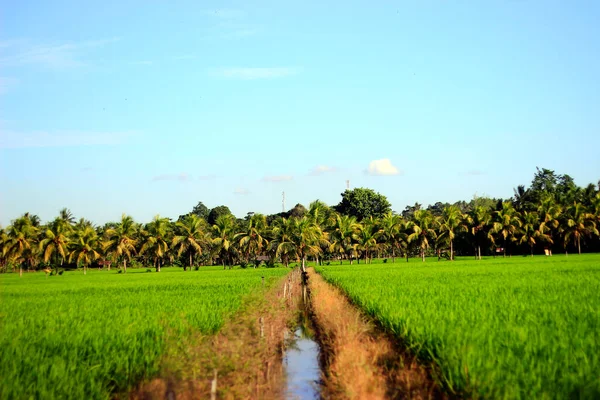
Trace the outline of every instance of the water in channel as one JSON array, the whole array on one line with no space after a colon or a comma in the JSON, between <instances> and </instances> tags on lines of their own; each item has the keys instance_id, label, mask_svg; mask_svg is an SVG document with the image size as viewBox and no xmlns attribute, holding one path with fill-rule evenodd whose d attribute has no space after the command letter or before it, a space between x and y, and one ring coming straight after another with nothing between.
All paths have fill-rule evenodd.
<instances>
[{"instance_id":1,"label":"water in channel","mask_svg":"<svg viewBox=\"0 0 600 400\"><path fill-rule=\"evenodd\" d=\"M308 295L306 290L306 286L303 286L303 299L297 328L288 342L284 359L284 363L286 370L286 382L287 386L285 394L286 399L306 400L309 399L320 399L320 379L319 346L314 339L314 333L308 311Z\"/></svg>"}]
</instances>

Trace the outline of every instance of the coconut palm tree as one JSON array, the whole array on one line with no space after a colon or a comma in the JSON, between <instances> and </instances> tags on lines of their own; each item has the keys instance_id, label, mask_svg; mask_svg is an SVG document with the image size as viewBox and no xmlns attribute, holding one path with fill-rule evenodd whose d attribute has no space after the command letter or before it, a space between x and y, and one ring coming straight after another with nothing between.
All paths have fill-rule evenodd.
<instances>
[{"instance_id":1,"label":"coconut palm tree","mask_svg":"<svg viewBox=\"0 0 600 400\"><path fill-rule=\"evenodd\" d=\"M82 265L84 274L86 276L88 266L94 261L101 257L98 251L100 247L100 241L95 229L90 226L86 226L82 229L75 229L70 245L69 258L69 262L75 261L78 267Z\"/></svg>"},{"instance_id":2,"label":"coconut palm tree","mask_svg":"<svg viewBox=\"0 0 600 400\"><path fill-rule=\"evenodd\" d=\"M238 241L240 250L245 254L246 262L249 262L252 255L256 261L256 259L267 245L268 241L264 235L267 227L266 217L262 214L253 214L247 222L246 229L242 232L235 235L234 239Z\"/></svg>"},{"instance_id":3,"label":"coconut palm tree","mask_svg":"<svg viewBox=\"0 0 600 400\"><path fill-rule=\"evenodd\" d=\"M70 236L72 232L72 228L62 217L58 217L43 230L42 238L39 243L39 248L43 255L44 262L50 262L54 257L54 266L56 271L58 271L59 266L62 266L68 255L68 247L70 243Z\"/></svg>"},{"instance_id":4,"label":"coconut palm tree","mask_svg":"<svg viewBox=\"0 0 600 400\"><path fill-rule=\"evenodd\" d=\"M405 232L406 223L400 216L394 215L390 212L383 216L380 222L380 229L381 227L380 237L384 244L391 249L392 258L392 262L395 262L396 250L400 250L401 254L407 250L407 236Z\"/></svg>"},{"instance_id":5,"label":"coconut palm tree","mask_svg":"<svg viewBox=\"0 0 600 400\"><path fill-rule=\"evenodd\" d=\"M74 225L75 223L75 218L72 213L68 208L64 208L59 211L59 219L63 220L66 224L70 225Z\"/></svg>"},{"instance_id":6,"label":"coconut palm tree","mask_svg":"<svg viewBox=\"0 0 600 400\"><path fill-rule=\"evenodd\" d=\"M372 252L378 250L380 243L377 243L381 233L381 231L371 216L370 218L363 220L362 226L357 235L357 249L362 250L365 260L365 264L372 262Z\"/></svg>"},{"instance_id":7,"label":"coconut palm tree","mask_svg":"<svg viewBox=\"0 0 600 400\"><path fill-rule=\"evenodd\" d=\"M540 224L538 230L543 233L548 235L550 239L547 243L554 243L554 237L560 227L560 222L563 209L555 200L552 196L549 195L542 198L538 207L538 215L540 220Z\"/></svg>"},{"instance_id":8,"label":"coconut palm tree","mask_svg":"<svg viewBox=\"0 0 600 400\"><path fill-rule=\"evenodd\" d=\"M321 252L321 245L327 244L326 236L317 224L310 218L304 215L302 218L293 218L293 225L291 242L294 244L295 252L301 261L302 271L306 273L306 260L307 256L315 256Z\"/></svg>"},{"instance_id":9,"label":"coconut palm tree","mask_svg":"<svg viewBox=\"0 0 600 400\"><path fill-rule=\"evenodd\" d=\"M120 222L113 227L107 229L105 233L106 237L103 247L107 254L112 254L116 259L121 258L123 262L123 270L126 274L127 266L127 261L130 261L132 256L136 254L136 246L138 242L137 237L138 228L132 217L127 215L123 214Z\"/></svg>"},{"instance_id":10,"label":"coconut palm tree","mask_svg":"<svg viewBox=\"0 0 600 400\"><path fill-rule=\"evenodd\" d=\"M477 258L481 261L481 244L491 240L493 244L494 238L491 233L492 221L492 215L489 208L482 206L477 206L472 212L469 221L471 225L471 232L475 239L477 246Z\"/></svg>"},{"instance_id":11,"label":"coconut palm tree","mask_svg":"<svg viewBox=\"0 0 600 400\"><path fill-rule=\"evenodd\" d=\"M519 231L520 235L519 241L518 239L519 244L528 244L530 247L531 255L533 258L533 248L537 242L537 241L541 240L552 243L552 238L541 230L540 229L540 223L539 216L536 212L532 212L524 211L521 216L522 225Z\"/></svg>"},{"instance_id":12,"label":"coconut palm tree","mask_svg":"<svg viewBox=\"0 0 600 400\"><path fill-rule=\"evenodd\" d=\"M233 261L232 257L233 249L233 243L235 235L235 220L232 215L226 214L227 215L222 215L217 218L214 225L212 226L213 236L212 242L215 247L215 251L219 256L225 269L226 262L232 265Z\"/></svg>"},{"instance_id":13,"label":"coconut palm tree","mask_svg":"<svg viewBox=\"0 0 600 400\"><path fill-rule=\"evenodd\" d=\"M22 277L22 269L23 263L27 263L30 268L36 257L38 229L33 224L28 214L26 214L12 222L12 225L8 227L6 235L7 235L7 243L4 251L8 259L12 260L19 265L19 273Z\"/></svg>"},{"instance_id":14,"label":"coconut palm tree","mask_svg":"<svg viewBox=\"0 0 600 400\"><path fill-rule=\"evenodd\" d=\"M6 272L6 267L8 262L8 258L10 246L10 241L6 229L0 226L0 272Z\"/></svg>"},{"instance_id":15,"label":"coconut palm tree","mask_svg":"<svg viewBox=\"0 0 600 400\"><path fill-rule=\"evenodd\" d=\"M468 232L468 227L464 222L467 217L461 211L457 206L453 205L444 208L440 219L439 220L439 232L438 240L448 240L450 245L450 260L454 260L454 252L453 243L457 233L462 232Z\"/></svg>"},{"instance_id":16,"label":"coconut palm tree","mask_svg":"<svg viewBox=\"0 0 600 400\"><path fill-rule=\"evenodd\" d=\"M521 226L521 222L519 218L519 214L514 208L511 202L506 201L502 203L502 208L494 213L496 219L493 223L492 232L502 237L504 246L503 251L503 257L505 257L507 240L515 241L515 235L520 227Z\"/></svg>"},{"instance_id":17,"label":"coconut palm tree","mask_svg":"<svg viewBox=\"0 0 600 400\"><path fill-rule=\"evenodd\" d=\"M160 217L160 215L156 215L153 219L153 221L147 224L140 234L141 238L141 245L139 254L142 255L146 253L149 253L153 260L153 262L157 272L161 272L161 265L166 254L169 248L168 243L170 241L168 236L169 232L169 219Z\"/></svg>"},{"instance_id":18,"label":"coconut palm tree","mask_svg":"<svg viewBox=\"0 0 600 400\"><path fill-rule=\"evenodd\" d=\"M597 235L599 234L596 224L597 217L591 213L580 203L576 202L567 207L564 216L564 222L562 226L562 230L564 237L565 249L568 242L572 239L578 249L578 253L581 254L581 238L594 234Z\"/></svg>"},{"instance_id":19,"label":"coconut palm tree","mask_svg":"<svg viewBox=\"0 0 600 400\"><path fill-rule=\"evenodd\" d=\"M344 256L350 260L350 264L352 264L352 257L356 252L356 243L358 240L358 233L360 229L360 225L357 221L355 217L351 216L337 214L330 234L331 241L329 249L332 253L340 255L340 265Z\"/></svg>"},{"instance_id":20,"label":"coconut palm tree","mask_svg":"<svg viewBox=\"0 0 600 400\"><path fill-rule=\"evenodd\" d=\"M207 243L208 239L205 225L206 221L195 214L191 214L176 223L177 232L173 238L171 247L177 249L177 255L180 256L184 253L187 253L189 257L189 264L190 270L192 269L193 259L194 255L201 255L204 247ZM186 266L184 264L184 271L186 270Z\"/></svg>"},{"instance_id":21,"label":"coconut palm tree","mask_svg":"<svg viewBox=\"0 0 600 400\"><path fill-rule=\"evenodd\" d=\"M328 206L324 202L317 200L310 203L307 215L310 218L316 223L323 232L327 232L327 227L332 224L335 219L335 212ZM317 255L316 259L317 265L319 262L319 255ZM321 249L323 251L327 250L327 247Z\"/></svg>"},{"instance_id":22,"label":"coconut palm tree","mask_svg":"<svg viewBox=\"0 0 600 400\"><path fill-rule=\"evenodd\" d=\"M294 218L287 219L285 218L281 218L273 221L273 226L270 233L271 237L271 241L269 243L268 248L273 254L275 258L280 258L286 268L288 266L291 258L298 258L296 251L296 244L294 243L295 233L295 228L296 226Z\"/></svg>"},{"instance_id":23,"label":"coconut palm tree","mask_svg":"<svg viewBox=\"0 0 600 400\"><path fill-rule=\"evenodd\" d=\"M436 219L429 210L418 210L415 211L412 219L407 226L410 233L407 238L407 243L416 243L418 246L421 252L422 261L425 262L425 254L430 245L430 241L435 240L437 236L436 227L437 229L437 221Z\"/></svg>"}]
</instances>

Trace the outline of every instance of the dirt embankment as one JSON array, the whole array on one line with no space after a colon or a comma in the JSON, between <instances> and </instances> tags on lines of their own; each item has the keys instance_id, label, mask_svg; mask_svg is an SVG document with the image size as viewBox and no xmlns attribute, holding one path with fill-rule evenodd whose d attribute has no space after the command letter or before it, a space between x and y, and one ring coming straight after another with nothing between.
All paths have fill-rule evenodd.
<instances>
[{"instance_id":1,"label":"dirt embankment","mask_svg":"<svg viewBox=\"0 0 600 400\"><path fill-rule=\"evenodd\" d=\"M313 319L322 352L322 362L324 371L322 397L328 399L437 399L446 397L431 377L430 370L418 363L416 359L408 354L388 335L379 329L355 307L349 301L341 291L325 282L311 267L308 271Z\"/></svg>"},{"instance_id":2,"label":"dirt embankment","mask_svg":"<svg viewBox=\"0 0 600 400\"><path fill-rule=\"evenodd\" d=\"M284 337L285 333L296 322L301 284L299 271L294 270L273 288L255 295L228 321L216 335L196 337L181 341L171 340L172 348L163 360L159 377L143 384L128 396L133 400L150 400L167 399L172 400L210 399L215 371L217 375L216 384L216 399L277 399L283 397L285 374L282 363Z\"/></svg>"}]
</instances>

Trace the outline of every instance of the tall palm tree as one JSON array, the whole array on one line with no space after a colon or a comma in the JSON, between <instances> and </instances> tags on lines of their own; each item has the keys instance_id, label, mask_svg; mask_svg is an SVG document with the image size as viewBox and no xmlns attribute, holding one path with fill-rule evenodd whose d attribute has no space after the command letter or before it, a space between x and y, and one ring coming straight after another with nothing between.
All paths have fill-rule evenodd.
<instances>
[{"instance_id":1,"label":"tall palm tree","mask_svg":"<svg viewBox=\"0 0 600 400\"><path fill-rule=\"evenodd\" d=\"M540 223L538 230L543 233L548 235L550 239L547 243L554 243L554 236L559 231L561 218L563 210L560 204L556 202L553 196L549 195L541 199L537 209Z\"/></svg>"},{"instance_id":2,"label":"tall palm tree","mask_svg":"<svg viewBox=\"0 0 600 400\"><path fill-rule=\"evenodd\" d=\"M296 222L294 218L281 218L273 221L273 226L270 233L271 237L268 247L270 251L274 253L274 258L280 258L286 268L288 266L291 258L298 258L296 251L296 245L294 241L295 235Z\"/></svg>"},{"instance_id":3,"label":"tall palm tree","mask_svg":"<svg viewBox=\"0 0 600 400\"><path fill-rule=\"evenodd\" d=\"M195 214L191 214L176 223L177 232L173 238L172 243L172 247L177 249L178 256L180 256L184 253L188 253L190 270L192 269L193 259L194 255L201 255L207 240L205 228L206 221ZM186 266L184 264L184 271L186 270Z\"/></svg>"},{"instance_id":4,"label":"tall palm tree","mask_svg":"<svg viewBox=\"0 0 600 400\"><path fill-rule=\"evenodd\" d=\"M381 232L374 220L371 218L363 220L362 227L359 231L357 235L357 248L362 251L365 259L365 264L372 262L372 252L378 250L380 244L378 242Z\"/></svg>"},{"instance_id":5,"label":"tall palm tree","mask_svg":"<svg viewBox=\"0 0 600 400\"><path fill-rule=\"evenodd\" d=\"M166 254L169 248L168 244L169 224L169 219L160 217L158 214L153 219L153 221L147 224L145 228L141 233L142 240L139 254L142 255L148 252L152 258L157 272L161 272L161 265Z\"/></svg>"},{"instance_id":6,"label":"tall palm tree","mask_svg":"<svg viewBox=\"0 0 600 400\"><path fill-rule=\"evenodd\" d=\"M84 275L86 275L88 266L94 261L101 257L98 251L100 247L100 241L95 229L90 226L86 226L82 229L75 229L70 246L69 257L69 262L75 261L78 267L83 266Z\"/></svg>"},{"instance_id":7,"label":"tall palm tree","mask_svg":"<svg viewBox=\"0 0 600 400\"><path fill-rule=\"evenodd\" d=\"M481 261L481 244L489 240L493 243L494 239L491 233L492 221L492 215L489 208L482 206L477 206L472 212L470 219L471 227L471 232L475 239L477 246L477 258Z\"/></svg>"},{"instance_id":8,"label":"tall palm tree","mask_svg":"<svg viewBox=\"0 0 600 400\"><path fill-rule=\"evenodd\" d=\"M51 222L43 232L42 237L39 243L39 248L43 255L44 262L50 262L53 257L54 259L54 266L57 271L60 265L62 266L68 255L68 247L70 243L70 236L72 232L71 226L61 217L57 217L53 222Z\"/></svg>"},{"instance_id":9,"label":"tall palm tree","mask_svg":"<svg viewBox=\"0 0 600 400\"><path fill-rule=\"evenodd\" d=\"M596 224L597 217L595 216L586 209L582 203L575 202L565 209L564 222L562 229L564 236L565 249L570 239L573 239L574 244L576 244L578 249L578 253L581 254L581 238L593 234L598 235L599 233Z\"/></svg>"},{"instance_id":10,"label":"tall palm tree","mask_svg":"<svg viewBox=\"0 0 600 400\"><path fill-rule=\"evenodd\" d=\"M245 231L235 235L234 238L238 241L240 249L245 254L246 262L249 262L252 255L256 261L256 259L267 245L268 241L264 235L267 227L266 217L262 214L253 214L250 218L247 223Z\"/></svg>"},{"instance_id":11,"label":"tall palm tree","mask_svg":"<svg viewBox=\"0 0 600 400\"><path fill-rule=\"evenodd\" d=\"M235 235L235 220L232 215L226 214L228 215L222 215L217 218L214 225L212 226L213 236L212 242L215 246L215 250L222 262L224 270L226 263L233 264L232 256L233 248L233 243Z\"/></svg>"},{"instance_id":12,"label":"tall palm tree","mask_svg":"<svg viewBox=\"0 0 600 400\"><path fill-rule=\"evenodd\" d=\"M407 238L408 243L416 243L420 249L421 253L422 261L425 262L425 254L430 245L430 240L435 240L437 236L436 228L437 226L437 222L435 218L429 210L416 210L408 226L410 233Z\"/></svg>"},{"instance_id":13,"label":"tall palm tree","mask_svg":"<svg viewBox=\"0 0 600 400\"><path fill-rule=\"evenodd\" d=\"M75 218L72 213L68 208L64 208L59 211L59 219L63 220L66 224L70 225L74 225L75 223Z\"/></svg>"},{"instance_id":14,"label":"tall palm tree","mask_svg":"<svg viewBox=\"0 0 600 400\"><path fill-rule=\"evenodd\" d=\"M350 264L352 264L352 257L356 252L356 243L358 240L358 233L360 229L360 225L357 221L355 217L351 216L337 214L330 234L331 242L329 248L331 252L340 255L340 265L344 256L350 260Z\"/></svg>"},{"instance_id":15,"label":"tall palm tree","mask_svg":"<svg viewBox=\"0 0 600 400\"><path fill-rule=\"evenodd\" d=\"M137 226L132 217L127 215L123 214L120 222L113 227L107 229L105 233L106 237L104 244L104 249L107 254L112 254L116 259L121 258L123 262L123 270L126 274L127 266L127 261L130 261L132 256L136 254L136 246L138 241L136 236L138 231Z\"/></svg>"},{"instance_id":16,"label":"tall palm tree","mask_svg":"<svg viewBox=\"0 0 600 400\"><path fill-rule=\"evenodd\" d=\"M514 208L511 202L507 201L502 203L502 208L494 213L496 219L493 224L492 232L500 235L503 239L504 246L503 251L503 257L506 257L506 248L507 240L514 241L515 239L515 235L520 227L521 226L521 222L519 218L519 214Z\"/></svg>"},{"instance_id":17,"label":"tall palm tree","mask_svg":"<svg viewBox=\"0 0 600 400\"><path fill-rule=\"evenodd\" d=\"M399 250L401 253L407 250L407 236L405 232L405 222L399 215L394 215L390 212L383 216L380 222L381 231L380 236L381 240L391 249L392 258L392 262L395 262L396 250Z\"/></svg>"},{"instance_id":18,"label":"tall palm tree","mask_svg":"<svg viewBox=\"0 0 600 400\"><path fill-rule=\"evenodd\" d=\"M457 206L453 205L444 208L439 223L439 233L438 240L448 240L450 244L450 260L454 260L454 252L453 243L457 233L462 232L467 232L468 228L464 221L466 217Z\"/></svg>"},{"instance_id":19,"label":"tall palm tree","mask_svg":"<svg viewBox=\"0 0 600 400\"><path fill-rule=\"evenodd\" d=\"M307 216L312 219L314 223L316 223L323 232L326 232L327 227L332 224L335 219L334 212L330 207L320 200L316 200L310 203ZM315 255L317 264L319 263L319 255ZM322 248L322 251L327 250L326 248Z\"/></svg>"},{"instance_id":20,"label":"tall palm tree","mask_svg":"<svg viewBox=\"0 0 600 400\"><path fill-rule=\"evenodd\" d=\"M23 263L28 263L28 267L31 267L36 257L36 249L38 229L33 224L27 213L25 215L15 220L7 230L7 239L6 250L7 258L12 260L19 265L19 273L22 277L22 269Z\"/></svg>"},{"instance_id":21,"label":"tall palm tree","mask_svg":"<svg viewBox=\"0 0 600 400\"><path fill-rule=\"evenodd\" d=\"M326 236L317 224L310 218L305 216L304 216L301 218L293 218L294 223L292 240L290 241L294 244L296 253L301 260L302 271L306 273L306 260L307 256L315 256L321 252L321 245L327 243Z\"/></svg>"},{"instance_id":22,"label":"tall palm tree","mask_svg":"<svg viewBox=\"0 0 600 400\"><path fill-rule=\"evenodd\" d=\"M540 224L539 216L536 212L532 212L524 211L521 216L522 224L521 228L519 231L520 235L519 242L521 244L528 244L530 247L531 256L533 257L533 248L537 242L537 240L541 240L552 243L552 239L544 231L539 228L544 226Z\"/></svg>"},{"instance_id":23,"label":"tall palm tree","mask_svg":"<svg viewBox=\"0 0 600 400\"><path fill-rule=\"evenodd\" d=\"M8 261L9 252L10 246L10 241L6 229L0 226L0 272L5 272Z\"/></svg>"}]
</instances>

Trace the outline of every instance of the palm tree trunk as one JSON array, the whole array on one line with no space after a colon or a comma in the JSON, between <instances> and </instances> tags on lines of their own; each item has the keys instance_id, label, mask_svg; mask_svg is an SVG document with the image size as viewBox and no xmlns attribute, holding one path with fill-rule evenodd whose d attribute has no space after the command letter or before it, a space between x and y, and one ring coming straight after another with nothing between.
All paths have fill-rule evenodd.
<instances>
[{"instance_id":1,"label":"palm tree trunk","mask_svg":"<svg viewBox=\"0 0 600 400\"><path fill-rule=\"evenodd\" d=\"M301 266L303 274L304 273L306 272L305 262L306 258L307 257L303 255L302 257L302 261Z\"/></svg>"},{"instance_id":2,"label":"palm tree trunk","mask_svg":"<svg viewBox=\"0 0 600 400\"><path fill-rule=\"evenodd\" d=\"M533 257L533 245L530 245L531 253L531 257Z\"/></svg>"},{"instance_id":3,"label":"palm tree trunk","mask_svg":"<svg viewBox=\"0 0 600 400\"><path fill-rule=\"evenodd\" d=\"M393 247L392 250L392 263L395 263L395 251Z\"/></svg>"},{"instance_id":4,"label":"palm tree trunk","mask_svg":"<svg viewBox=\"0 0 600 400\"><path fill-rule=\"evenodd\" d=\"M190 272L192 269L192 253L190 250L189 258L190 262L189 266L190 268Z\"/></svg>"},{"instance_id":5,"label":"palm tree trunk","mask_svg":"<svg viewBox=\"0 0 600 400\"><path fill-rule=\"evenodd\" d=\"M578 251L579 255L581 255L580 237L577 237Z\"/></svg>"},{"instance_id":6,"label":"palm tree trunk","mask_svg":"<svg viewBox=\"0 0 600 400\"><path fill-rule=\"evenodd\" d=\"M423 248L421 252L422 258L422 262L425 262L425 251Z\"/></svg>"},{"instance_id":7,"label":"palm tree trunk","mask_svg":"<svg viewBox=\"0 0 600 400\"><path fill-rule=\"evenodd\" d=\"M504 239L503 254L503 258L505 258L506 254L506 239Z\"/></svg>"},{"instance_id":8,"label":"palm tree trunk","mask_svg":"<svg viewBox=\"0 0 600 400\"><path fill-rule=\"evenodd\" d=\"M453 249L453 240L450 240L450 248L451 246L450 250L451 252L450 256L450 260L452 261L454 260Z\"/></svg>"},{"instance_id":9,"label":"palm tree trunk","mask_svg":"<svg viewBox=\"0 0 600 400\"><path fill-rule=\"evenodd\" d=\"M480 261L481 259L481 249L479 245L478 246L478 255Z\"/></svg>"},{"instance_id":10,"label":"palm tree trunk","mask_svg":"<svg viewBox=\"0 0 600 400\"><path fill-rule=\"evenodd\" d=\"M22 264L20 264L19 267L19 276L22 277L23 273Z\"/></svg>"},{"instance_id":11,"label":"palm tree trunk","mask_svg":"<svg viewBox=\"0 0 600 400\"><path fill-rule=\"evenodd\" d=\"M83 270L85 276L87 273L87 267L84 263Z\"/></svg>"},{"instance_id":12,"label":"palm tree trunk","mask_svg":"<svg viewBox=\"0 0 600 400\"><path fill-rule=\"evenodd\" d=\"M126 269L127 267L126 265L127 261L125 257L123 261L124 273L126 273Z\"/></svg>"}]
</instances>

